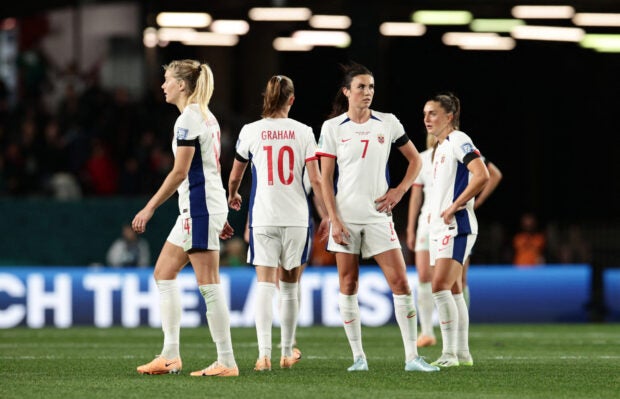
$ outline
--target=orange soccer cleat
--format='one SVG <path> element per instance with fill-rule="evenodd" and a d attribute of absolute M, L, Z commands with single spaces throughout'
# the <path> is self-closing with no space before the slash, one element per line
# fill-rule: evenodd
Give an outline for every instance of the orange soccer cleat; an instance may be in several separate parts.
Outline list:
<path fill-rule="evenodd" d="M 191 376 L 197 376 L 220 377 L 234 377 L 239 375 L 239 371 L 237 366 L 231 367 L 227 367 L 221 364 L 216 361 L 208 367 L 202 370 L 191 372 Z"/>
<path fill-rule="evenodd" d="M 267 356 L 263 356 L 263 357 L 258 359 L 255 366 L 254 371 L 270 371 L 271 369 L 271 361 Z"/>
<path fill-rule="evenodd" d="M 152 361 L 146 364 L 137 367 L 138 373 L 143 374 L 151 375 L 170 374 L 177 374 L 181 371 L 182 367 L 182 362 L 180 358 L 172 359 L 167 359 L 161 356 L 158 356 Z"/>

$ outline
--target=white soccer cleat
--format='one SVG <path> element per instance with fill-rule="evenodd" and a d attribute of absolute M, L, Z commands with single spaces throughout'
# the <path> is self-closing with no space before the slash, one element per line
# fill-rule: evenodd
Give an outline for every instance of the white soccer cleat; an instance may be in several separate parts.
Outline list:
<path fill-rule="evenodd" d="M 430 364 L 433 366 L 437 366 L 441 368 L 455 367 L 459 366 L 459 362 L 458 358 L 454 355 L 450 354 L 443 354 L 440 358 Z"/>
<path fill-rule="evenodd" d="M 474 363 L 471 354 L 468 352 L 461 352 L 457 354 L 457 355 L 460 367 L 461 366 L 473 366 Z"/>
<path fill-rule="evenodd" d="M 368 371 L 368 366 L 366 358 L 361 357 L 359 357 L 354 360 L 354 364 L 347 369 L 349 371 Z"/>
<path fill-rule="evenodd" d="M 430 365 L 425 361 L 423 357 L 419 356 L 414 359 L 410 361 L 406 362 L 405 371 L 414 371 L 429 372 L 433 372 L 440 371 L 440 368 L 436 366 Z"/>

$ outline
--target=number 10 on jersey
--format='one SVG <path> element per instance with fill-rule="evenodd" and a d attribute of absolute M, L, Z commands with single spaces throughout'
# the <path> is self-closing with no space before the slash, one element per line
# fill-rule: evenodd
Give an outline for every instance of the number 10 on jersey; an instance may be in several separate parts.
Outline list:
<path fill-rule="evenodd" d="M 289 185 L 293 182 L 294 176 L 294 150 L 289 146 L 282 146 L 278 152 L 277 159 L 277 166 L 278 178 L 283 185 Z M 263 146 L 263 150 L 267 152 L 268 176 L 268 185 L 271 186 L 274 184 L 273 168 L 274 170 L 273 153 L 273 146 Z M 287 176 L 285 176 L 284 163 L 285 155 L 288 155 L 288 165 Z"/>

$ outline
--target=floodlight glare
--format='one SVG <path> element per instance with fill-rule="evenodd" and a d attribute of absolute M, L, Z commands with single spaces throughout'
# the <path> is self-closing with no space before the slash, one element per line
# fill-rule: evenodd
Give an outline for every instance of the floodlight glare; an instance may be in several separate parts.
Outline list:
<path fill-rule="evenodd" d="M 203 28 L 208 26 L 212 20 L 211 16 L 207 13 L 193 13 L 171 12 L 163 12 L 158 14 L 156 18 L 157 24 L 161 27 L 180 27 Z"/>
<path fill-rule="evenodd" d="M 512 29 L 517 26 L 525 25 L 525 21 L 518 19 L 474 19 L 470 25 L 470 29 L 475 32 L 511 32 Z"/>
<path fill-rule="evenodd" d="M 465 25 L 470 23 L 473 18 L 471 12 L 460 10 L 443 11 L 427 10 L 419 10 L 412 14 L 411 18 L 414 22 L 426 25 Z"/>

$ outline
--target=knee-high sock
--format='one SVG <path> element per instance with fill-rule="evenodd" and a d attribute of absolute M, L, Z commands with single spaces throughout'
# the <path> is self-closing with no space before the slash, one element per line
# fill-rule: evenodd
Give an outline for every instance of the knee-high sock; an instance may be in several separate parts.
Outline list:
<path fill-rule="evenodd" d="M 288 283 L 280 280 L 280 316 L 281 330 L 282 356 L 292 357 L 293 343 L 299 310 L 298 295 L 298 283 Z"/>
<path fill-rule="evenodd" d="M 433 293 L 434 301 L 439 313 L 440 327 L 442 335 L 443 347 L 442 353 L 452 355 L 456 355 L 456 345 L 458 322 L 458 313 L 455 301 L 450 290 L 444 290 Z"/>
<path fill-rule="evenodd" d="M 271 359 L 272 345 L 272 334 L 273 312 L 273 300 L 276 290 L 276 286 L 274 283 L 264 282 L 257 282 L 257 288 L 256 301 L 255 320 L 258 344 L 259 352 L 259 358 L 266 356 Z"/>
<path fill-rule="evenodd" d="M 463 294 L 465 301 L 466 304 L 469 310 L 470 307 L 470 290 L 468 285 L 464 285 L 466 286 L 463 286 Z"/>
<path fill-rule="evenodd" d="M 180 337 L 181 306 L 180 301 L 180 295 L 178 287 L 177 280 L 157 280 L 156 284 L 158 288 L 160 296 L 160 310 L 162 325 L 162 329 L 164 336 L 164 342 L 161 356 L 167 359 L 174 359 L 180 357 L 179 345 Z"/>
<path fill-rule="evenodd" d="M 417 340 L 417 320 L 415 307 L 412 293 L 405 295 L 393 295 L 396 320 L 400 328 L 405 350 L 405 357 L 406 361 L 414 360 L 418 355 L 416 342 Z"/>
<path fill-rule="evenodd" d="M 418 308 L 418 318 L 421 330 L 421 335 L 424 335 L 434 337 L 433 319 L 434 304 L 433 300 L 431 282 L 426 282 L 424 283 L 419 283 L 417 292 Z"/>
<path fill-rule="evenodd" d="M 457 353 L 463 353 L 468 354 L 469 352 L 468 340 L 469 324 L 469 314 L 467 305 L 464 298 L 463 294 L 457 294 L 453 296 L 456 304 L 458 315 L 457 338 L 456 345 Z"/>
<path fill-rule="evenodd" d="M 300 311 L 301 313 L 301 300 L 302 294 L 301 289 L 301 285 L 300 281 L 298 281 L 297 296 L 298 301 L 298 305 L 299 309 L 298 310 L 298 316 Z M 296 336 L 296 328 L 293 337 L 293 345 L 294 347 L 297 343 Z"/>
<path fill-rule="evenodd" d="M 345 332 L 351 348 L 352 350 L 354 359 L 361 357 L 365 357 L 362 344 L 360 312 L 357 294 L 351 295 L 345 295 L 341 293 L 339 295 L 339 306 L 340 312 L 344 325 Z"/>
<path fill-rule="evenodd" d="M 199 286 L 200 291 L 205 301 L 207 309 L 206 314 L 208 325 L 213 341 L 216 345 L 218 357 L 218 362 L 227 367 L 234 367 L 236 364 L 234 357 L 230 329 L 230 320 L 227 305 L 220 284 L 208 284 Z"/>

